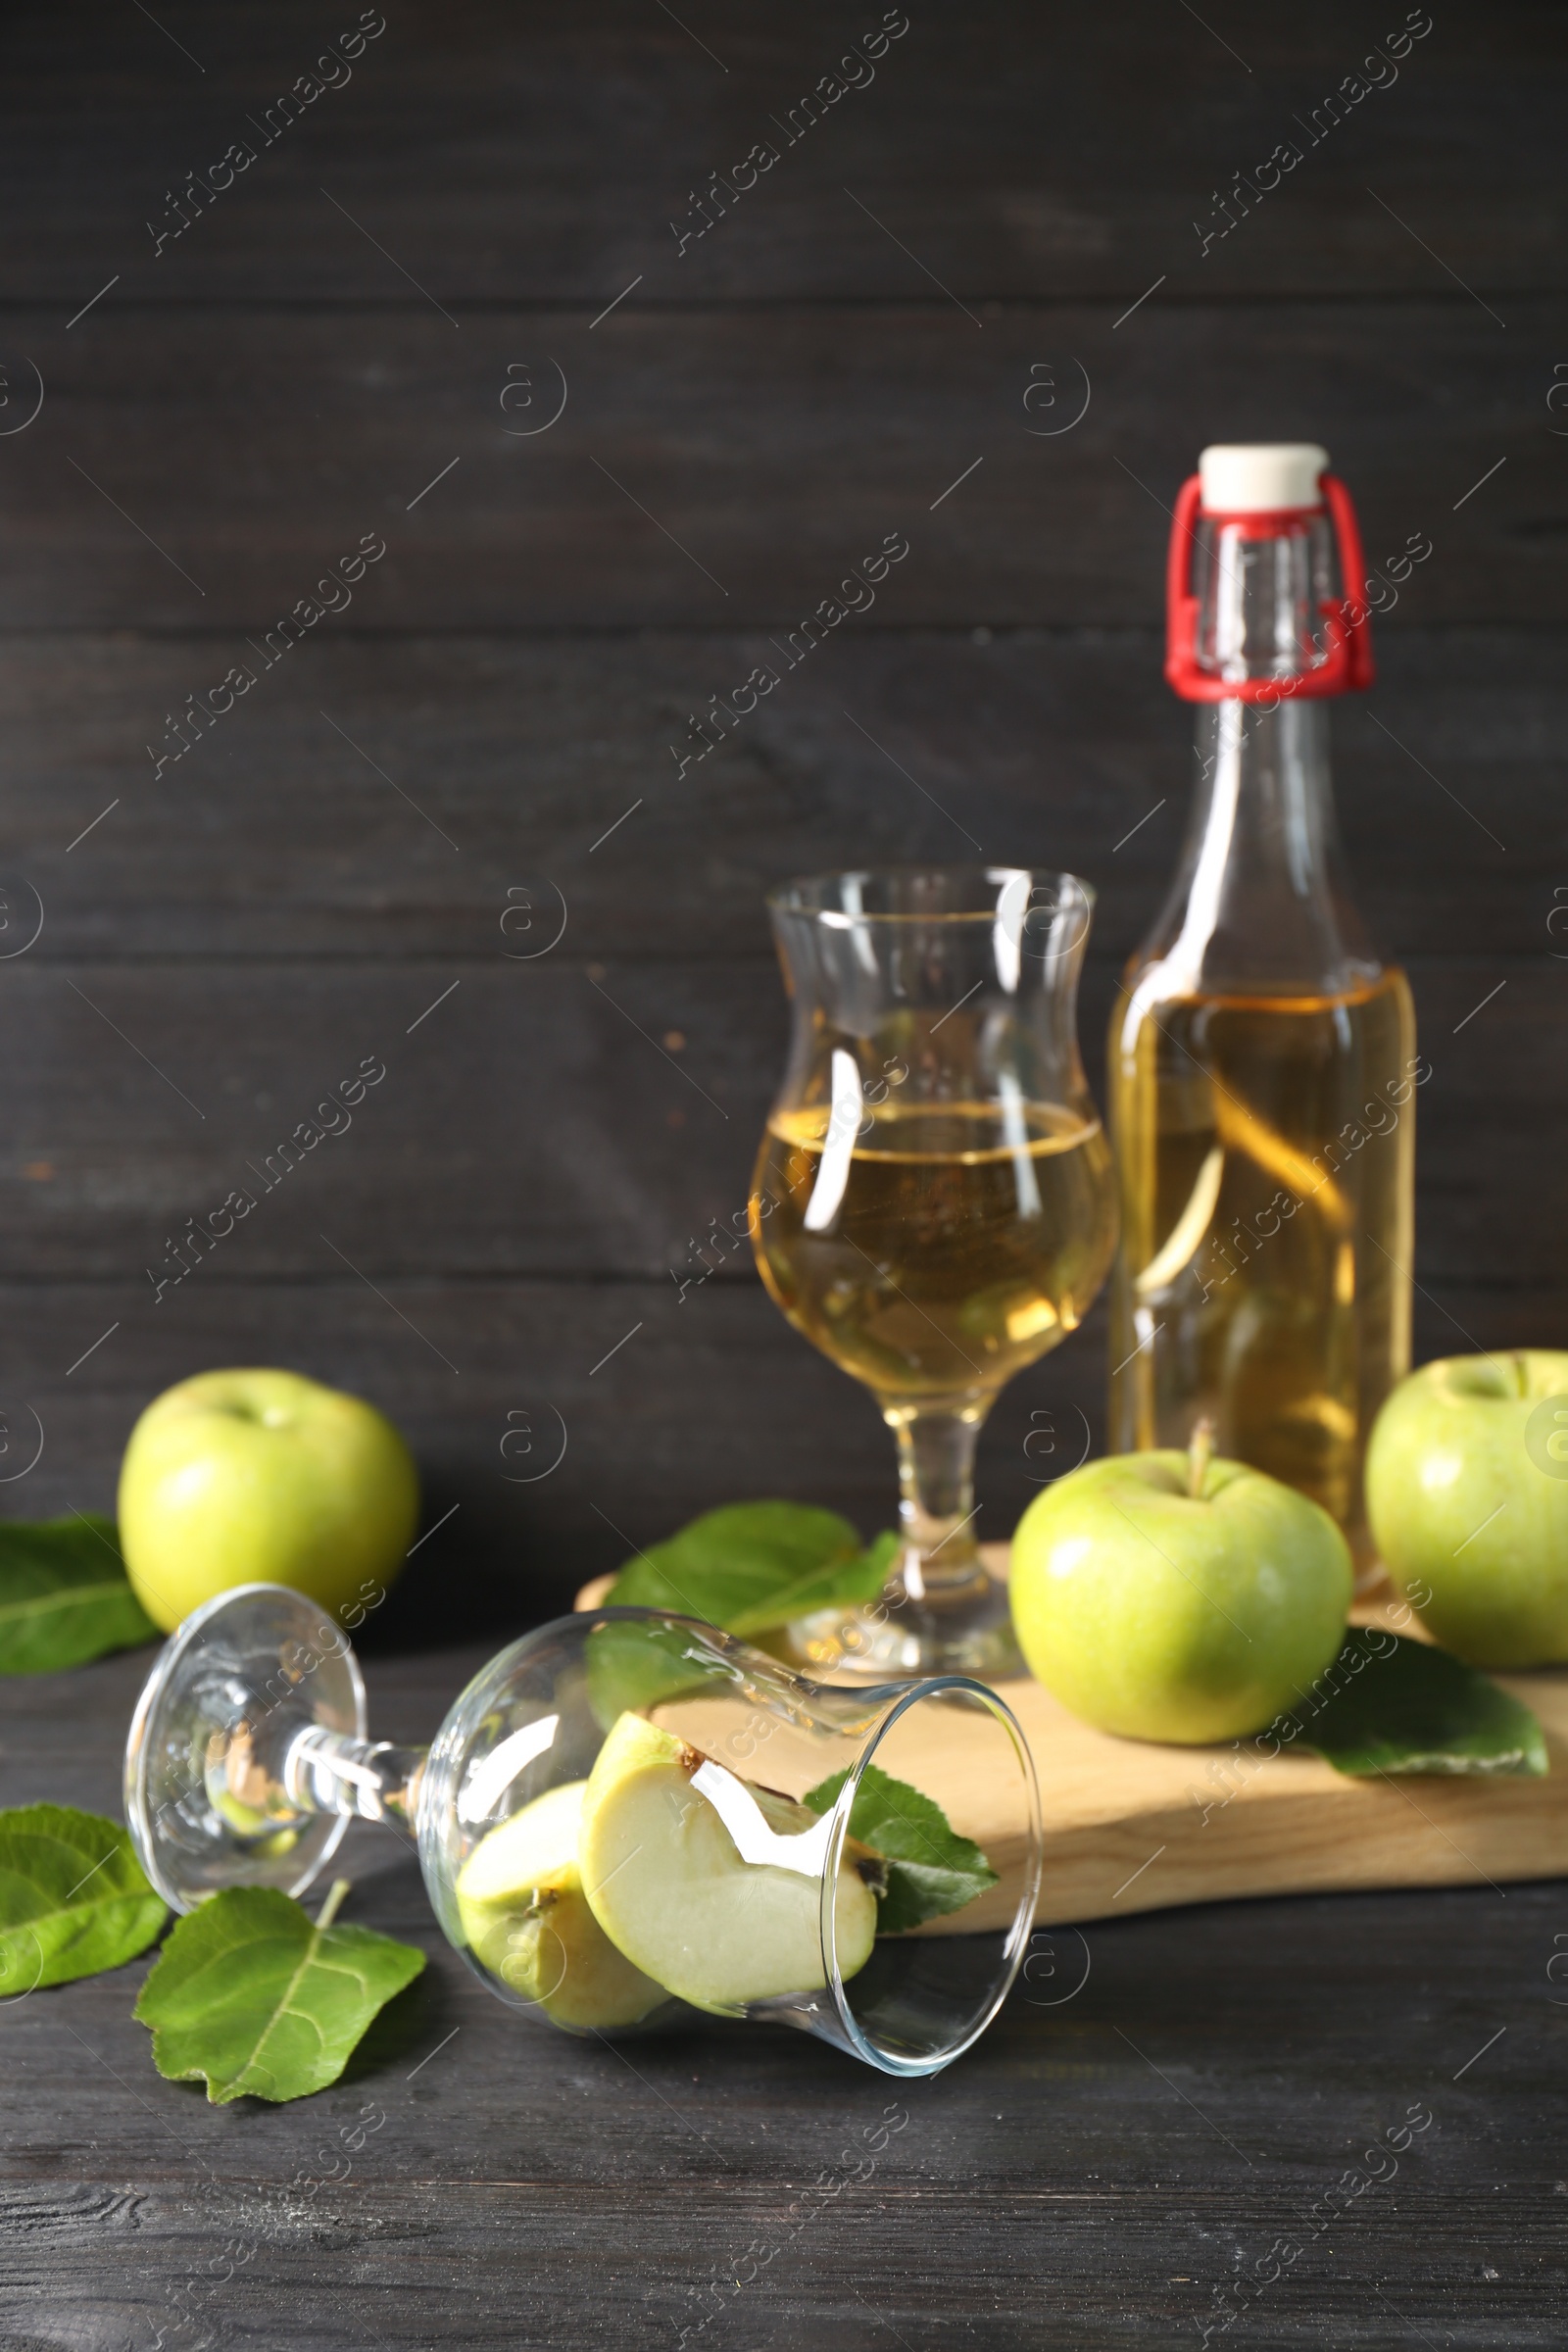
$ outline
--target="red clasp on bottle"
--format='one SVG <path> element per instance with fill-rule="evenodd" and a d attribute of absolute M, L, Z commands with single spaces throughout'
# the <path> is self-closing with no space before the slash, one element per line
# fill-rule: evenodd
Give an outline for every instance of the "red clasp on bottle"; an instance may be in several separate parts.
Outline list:
<path fill-rule="evenodd" d="M 1191 588 L 1194 524 L 1200 508 L 1200 477 L 1196 473 L 1184 483 L 1175 509 L 1167 571 L 1167 629 L 1166 679 L 1179 696 L 1198 703 L 1227 700 L 1274 705 L 1286 697 L 1321 697 L 1369 688 L 1374 677 L 1364 560 L 1356 516 L 1348 489 L 1338 477 L 1324 471 L 1319 482 L 1335 532 L 1344 598 L 1320 605 L 1326 656 L 1298 673 L 1229 680 L 1198 662 L 1197 642 L 1200 603 Z M 1227 514 L 1218 520 L 1255 525 L 1258 536 L 1269 536 L 1313 509 L 1246 516 Z"/>

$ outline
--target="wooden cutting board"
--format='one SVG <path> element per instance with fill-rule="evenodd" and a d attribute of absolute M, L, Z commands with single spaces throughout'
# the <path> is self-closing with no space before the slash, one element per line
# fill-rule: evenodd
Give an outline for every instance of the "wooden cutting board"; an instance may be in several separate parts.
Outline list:
<path fill-rule="evenodd" d="M 1546 1778 L 1346 1777 L 1310 1751 L 1261 1758 L 1245 1742 L 1233 1747 L 1182 1747 L 1117 1739 L 1081 1723 L 1030 1678 L 996 1685 L 1023 1727 L 1039 1775 L 1045 1827 L 1045 1864 L 1037 1916 L 1042 1923 L 1068 1924 L 1195 1902 L 1321 1890 L 1489 1884 L 1568 1874 L 1568 1671 L 1494 1676 L 1495 1680 L 1535 1711 L 1545 1734 L 1551 1768 Z M 1004 1878 L 987 1908 L 1008 1916 L 1007 1882 L 1013 1878 L 998 1822 L 988 1823 L 984 1782 L 956 1749 L 925 1760 L 920 1779 L 961 1831 L 981 1842 Z M 1351 1610 L 1356 1623 L 1387 1623 L 1387 1603 L 1372 1599 Z M 609 1579 L 578 1594 L 578 1607 L 598 1606 Z M 993 1572 L 1005 1573 L 1005 1546 L 988 1546 Z M 1414 1621 L 1396 1630 L 1419 1634 Z"/>

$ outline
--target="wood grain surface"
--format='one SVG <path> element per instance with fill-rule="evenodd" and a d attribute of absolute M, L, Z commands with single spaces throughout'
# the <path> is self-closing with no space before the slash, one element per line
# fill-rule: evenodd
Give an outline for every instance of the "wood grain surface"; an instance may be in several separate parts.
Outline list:
<path fill-rule="evenodd" d="M 92 695 L 83 696 L 83 643 L 68 631 L 0 638 L 0 677 L 10 723 L 13 847 L 49 907 L 32 958 L 275 960 L 443 957 L 498 967 L 503 951 L 544 947 L 552 962 L 731 956 L 772 968 L 760 899 L 780 874 L 835 860 L 985 855 L 1094 870 L 1102 891 L 1090 955 L 1120 964 L 1154 917 L 1179 850 L 1191 754 L 1190 714 L 1164 688 L 1147 594 L 1140 627 L 951 631 L 869 626 L 831 639 L 675 789 L 669 742 L 683 742 L 687 716 L 769 656 L 768 629 L 501 635 L 344 630 L 305 640 L 221 727 L 71 849 L 146 759 L 170 709 L 220 679 L 245 643 L 122 633 L 92 644 Z M 1365 916 L 1407 958 L 1478 956 L 1553 980 L 1547 920 L 1568 824 L 1555 807 L 1568 694 L 1538 634 L 1522 626 L 1411 626 L 1380 636 L 1377 692 L 1332 713 L 1342 831 Z M 500 929 L 514 885 L 536 900 Z"/>
<path fill-rule="evenodd" d="M 147 1961 L 6 2007 L 0 2088 L 0 2339 L 9 2348 L 285 2344 L 325 2352 L 361 2347 L 673 2346 L 687 2328 L 719 2344 L 862 2348 L 971 2337 L 1001 2350 L 1194 2342 L 1230 2313 L 1243 2341 L 1272 2347 L 1552 2346 L 1568 2287 L 1561 2237 L 1560 1885 L 1268 1898 L 1040 1930 L 1004 2016 L 962 2063 L 928 2084 L 897 2084 L 786 2030 L 713 2025 L 613 2044 L 572 2039 L 504 2010 L 440 1939 L 411 1856 L 391 1833 L 356 1826 L 340 1857 L 355 1881 L 348 1914 L 425 1947 L 428 1971 L 383 2016 L 337 2087 L 294 2106 L 207 2107 L 197 2086 L 161 2082 L 131 2009 Z M 115 1812 L 123 1732 L 150 1651 L 6 1686 L 4 1765 L 9 1802 L 54 1797 Z M 393 1740 L 426 1740 L 485 1650 L 368 1662 L 372 1729 Z M 1265 2280 L 1276 2240 L 1299 2249 L 1253 2300 L 1234 2286 Z M 1387 2139 L 1430 2116 L 1389 2170 Z"/>
<path fill-rule="evenodd" d="M 7 13 L 0 356 L 0 1510 L 110 1508 L 126 1431 L 159 1388 L 213 1363 L 286 1362 L 371 1396 L 409 1431 L 425 1484 L 423 1543 L 364 1638 L 384 1733 L 425 1738 L 479 1655 L 710 1503 L 771 1492 L 839 1505 L 869 1534 L 892 1512 L 891 1453 L 872 1405 L 778 1320 L 742 1257 L 703 1246 L 739 1209 L 784 1030 L 761 893 L 804 867 L 969 854 L 1075 867 L 1101 890 L 1081 1025 L 1092 1070 L 1121 963 L 1152 917 L 1174 859 L 1188 792 L 1188 716 L 1159 683 L 1164 509 L 1206 439 L 1321 437 L 1357 494 L 1374 562 L 1432 541 L 1377 631 L 1377 688 L 1335 715 L 1342 822 L 1358 899 L 1412 979 L 1433 1077 L 1420 1098 L 1417 1351 L 1560 1342 L 1568 1326 L 1559 1193 L 1568 828 L 1562 808 L 1564 18 L 1544 0 L 1456 0 L 1330 131 L 1305 123 L 1407 11 L 972 7 L 921 13 L 808 133 L 774 129 L 882 9 L 404 0 L 285 130 L 267 110 L 358 23 L 356 6 L 21 1 Z M 0 2340 L 22 2352 L 195 2352 L 200 2344 L 556 2346 L 1165 2345 L 1219 2328 L 1248 2345 L 1544 2347 L 1562 2336 L 1557 1893 L 1550 1885 L 1259 1899 L 1044 1931 L 1004 2020 L 862 2168 L 890 2088 L 803 2040 L 742 2030 L 614 2050 L 519 2030 L 440 1948 L 410 1858 L 360 1838 L 356 1913 L 428 1943 L 434 1964 L 334 2091 L 300 2109 L 217 2111 L 153 2076 L 129 2005 L 144 1964 L 0 2014 Z M 0 1795 L 117 1806 L 119 1747 L 144 1657 L 0 1688 Z M 1005 1393 L 981 1449 L 982 1528 L 994 1536 L 1102 1431 L 1102 1309 Z M 883 587 L 700 765 L 668 747 L 890 531 L 910 542 Z M 197 1268 L 157 1297 L 168 1254 L 368 1054 L 387 1077 Z M 1436 2121 L 1336 2222 L 1301 2217 L 1415 2101 Z M 367 534 L 387 549 L 286 655 L 267 636 Z M 765 137 L 780 162 L 683 251 L 670 225 Z M 1302 164 L 1218 237 L 1218 199 L 1291 137 Z M 328 2183 L 362 2103 L 389 2118 Z M 256 684 L 211 718 L 215 688 L 240 663 Z"/>
<path fill-rule="evenodd" d="M 14 263 L 15 292 L 55 304 L 89 255 L 122 268 L 138 299 L 332 304 L 349 311 L 415 295 L 320 201 L 320 181 L 441 301 L 571 303 L 590 317 L 639 270 L 652 274 L 648 301 L 774 302 L 794 295 L 864 304 L 926 291 L 914 267 L 843 204 L 847 180 L 957 293 L 973 299 L 1087 297 L 1121 310 L 1164 267 L 1187 292 L 1213 278 L 1228 299 L 1347 294 L 1388 301 L 1447 290 L 1436 263 L 1365 196 L 1380 168 L 1422 198 L 1420 231 L 1462 276 L 1491 294 L 1554 287 L 1560 268 L 1563 193 L 1538 168 L 1553 134 L 1562 33 L 1549 0 L 1511 0 L 1504 13 L 1457 8 L 1406 54 L 1396 83 L 1372 95 L 1306 157 L 1313 170 L 1203 258 L 1191 220 L 1212 213 L 1211 186 L 1258 161 L 1408 13 L 1371 20 L 1348 0 L 1321 0 L 1308 17 L 1252 22 L 1235 50 L 1164 9 L 1062 16 L 1049 30 L 1004 0 L 920 19 L 881 59 L 877 79 L 784 152 L 774 176 L 679 260 L 668 224 L 713 169 L 725 172 L 885 14 L 808 2 L 783 16 L 756 4 L 692 29 L 627 0 L 596 0 L 565 18 L 491 0 L 400 13 L 356 64 L 354 81 L 313 105 L 235 185 L 156 261 L 145 218 L 167 219 L 166 188 L 212 162 L 359 12 L 311 21 L 298 9 L 239 0 L 191 33 L 187 63 L 141 21 L 101 6 L 69 32 L 51 13 L 19 13 L 12 55 L 28 93 L 4 155 L 8 213 L 26 226 Z"/>
<path fill-rule="evenodd" d="M 1552 1766 L 1546 1779 L 1351 1778 L 1312 1753 L 1262 1755 L 1247 1740 L 1226 1748 L 1185 1750 L 1112 1739 L 1079 1722 L 1034 1682 L 1007 1684 L 1001 1691 L 1017 1714 L 1038 1764 L 1047 1829 L 1046 1873 L 1037 1915 L 1045 1923 L 1102 1920 L 1127 1912 L 1272 1894 L 1397 1886 L 1477 1886 L 1568 1875 L 1568 1674 L 1536 1674 L 1495 1678 L 1538 1714 Z"/>
<path fill-rule="evenodd" d="M 1128 626 L 1156 612 L 1171 488 L 1195 463 L 1192 417 L 1220 410 L 1229 395 L 1225 306 L 1199 298 L 1148 311 L 1114 342 L 1102 308 L 1007 303 L 971 329 L 956 312 L 898 302 L 617 312 L 599 328 L 550 308 L 463 315 L 459 347 L 435 313 L 372 312 L 346 334 L 341 314 L 186 309 L 120 317 L 111 296 L 66 340 L 54 317 L 18 305 L 10 330 L 59 402 L 6 455 L 8 522 L 21 563 L 7 568 L 0 616 L 10 627 L 121 626 L 202 632 L 188 685 L 204 696 L 255 639 L 258 707 L 273 692 L 265 633 L 368 534 L 386 553 L 336 592 L 313 641 L 441 621 L 450 630 L 794 627 L 892 532 L 909 548 L 848 626 Z M 1250 318 L 1251 399 L 1278 417 L 1305 419 L 1351 398 L 1357 425 L 1336 436 L 1335 462 L 1357 487 L 1370 563 L 1399 557 L 1412 533 L 1432 544 L 1392 607 L 1388 630 L 1481 619 L 1538 625 L 1567 612 L 1560 529 L 1536 527 L 1558 495 L 1561 467 L 1541 378 L 1542 425 L 1486 492 L 1458 503 L 1498 457 L 1497 354 L 1446 301 L 1411 299 L 1391 337 L 1388 311 L 1368 302 L 1260 305 Z M 1509 329 L 1532 351 L 1550 347 L 1556 305 L 1511 297 Z M 1064 419 L 1091 398 L 1079 424 L 1052 434 L 1054 413 L 1023 404 L 1040 364 Z M 566 401 L 554 426 L 499 404 L 515 363 L 541 419 Z M 153 531 L 169 562 L 124 523 L 126 512 Z M 126 435 L 126 404 L 157 430 Z M 164 453 L 177 439 L 183 459 L 172 479 Z M 220 736 L 250 723 L 243 702 Z"/>
<path fill-rule="evenodd" d="M 511 1580 L 517 1625 L 621 1555 L 599 1511 L 640 1544 L 722 1494 L 772 1489 L 886 1516 L 892 1482 L 868 1409 L 788 1337 L 705 1311 L 750 1271 L 725 1257 L 662 1338 L 657 1385 L 688 1411 L 683 1456 L 630 1452 L 568 1308 L 652 1332 L 741 1200 L 785 1024 L 760 899 L 782 874 L 833 862 L 971 855 L 1071 864 L 1102 892 L 1081 1021 L 1092 1075 L 1119 966 L 1154 914 L 1175 856 L 1187 792 L 1188 716 L 1158 678 L 1161 563 L 1172 487 L 1213 432 L 1321 432 L 1356 490 L 1375 562 L 1423 533 L 1433 547 L 1377 627 L 1379 686 L 1335 715 L 1346 847 L 1372 925 L 1410 968 L 1434 1076 L 1422 1099 L 1417 1277 L 1423 1351 L 1561 1335 L 1568 1278 L 1552 1188 L 1532 1173 L 1558 1156 L 1562 693 L 1543 630 L 1562 614 L 1553 240 L 1562 200 L 1529 146 L 1561 73 L 1559 21 L 1539 4 L 1450 17 L 1211 250 L 1192 224 L 1366 48 L 1361 17 L 1339 4 L 1293 27 L 1219 28 L 1150 5 L 1126 32 L 992 6 L 899 35 L 876 72 L 685 252 L 667 223 L 814 80 L 854 27 L 831 11 L 743 8 L 724 31 L 603 0 L 568 24 L 486 5 L 404 13 L 226 189 L 194 186 L 328 34 L 301 9 L 241 3 L 199 29 L 98 4 L 85 18 L 13 12 L 21 104 L 0 161 L 13 236 L 0 416 L 0 682 L 9 725 L 0 981 L 9 993 L 0 1274 L 27 1292 L 0 1346 L 0 1416 L 49 1432 L 18 1510 L 108 1504 L 124 1429 L 161 1367 L 275 1355 L 372 1389 L 411 1433 L 468 1587 Z M 246 1181 L 333 1081 L 343 1054 L 384 1056 L 389 1079 L 336 1140 L 153 1308 L 170 1243 Z M 881 589 L 704 761 L 681 773 L 670 747 L 890 530 L 910 542 Z M 1089 1333 L 1015 1387 L 986 1451 L 987 1525 L 1003 1534 L 1031 1489 L 1017 1450 L 1036 1408 L 1099 1427 L 1099 1342 Z M 566 1411 L 572 1442 L 546 1485 L 502 1494 L 497 1442 L 525 1394 Z M 269 633 L 366 534 L 387 550 L 286 654 Z M 400 1318 L 457 1282 L 485 1345 L 426 1348 Z M 242 662 L 256 681 L 227 710 L 214 691 Z"/>
<path fill-rule="evenodd" d="M 1031 1676 L 996 1685 L 1028 1742 L 1040 1789 L 1045 1860 L 1035 1917 L 1045 1927 L 1102 1920 L 1153 1909 L 1285 1894 L 1402 1886 L 1475 1886 L 1568 1876 L 1568 1670 L 1493 1677 L 1535 1713 L 1544 1733 L 1550 1767 L 1545 1777 L 1347 1776 L 1308 1749 L 1266 1748 L 1253 1740 L 1192 1747 L 1116 1738 L 1079 1720 Z M 1007 1925 L 1019 1901 L 1020 1843 L 1015 1806 L 998 1783 L 990 1741 L 964 1721 L 917 1708 L 896 1725 L 877 1760 L 938 1801 L 959 1833 L 979 1842 L 1002 1884 L 960 1915 L 968 1928 Z M 707 1752 L 723 1755 L 730 1702 L 704 1698 L 665 1702 L 655 1717 Z M 787 1733 L 767 1746 L 767 1784 L 799 1799 L 821 1776 L 820 1758 L 804 1739 L 796 1755 Z M 1394 1603 L 1386 1582 L 1352 1608 L 1352 1622 L 1426 1640 L 1420 1621 Z M 602 1576 L 573 1598 L 578 1611 L 605 1605 L 613 1579 Z M 987 1544 L 981 1550 L 994 1576 L 1008 1576 L 1009 1546 Z M 956 1917 L 933 1932 L 958 1932 Z"/>

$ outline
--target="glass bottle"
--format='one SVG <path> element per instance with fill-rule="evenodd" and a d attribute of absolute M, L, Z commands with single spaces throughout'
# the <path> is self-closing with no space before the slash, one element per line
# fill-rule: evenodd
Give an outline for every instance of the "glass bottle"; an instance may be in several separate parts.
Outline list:
<path fill-rule="evenodd" d="M 1409 1365 L 1415 1089 L 1429 1070 L 1416 1058 L 1412 999 L 1403 973 L 1379 958 L 1345 889 L 1331 791 L 1327 699 L 1372 680 L 1364 572 L 1353 510 L 1318 446 L 1210 447 L 1178 501 L 1170 559 L 1168 681 L 1197 709 L 1195 801 L 1180 866 L 1163 911 L 1128 969 L 1110 1020 L 1107 1088 L 1121 1193 L 1121 1243 L 1113 1284 L 1109 1439 L 1113 1451 L 1186 1446 L 1200 1418 L 1212 1419 L 1217 1448 L 1298 1487 L 1342 1524 L 1362 1571 L 1372 1562 L 1361 1493 L 1364 1446 L 1379 1404 Z"/>

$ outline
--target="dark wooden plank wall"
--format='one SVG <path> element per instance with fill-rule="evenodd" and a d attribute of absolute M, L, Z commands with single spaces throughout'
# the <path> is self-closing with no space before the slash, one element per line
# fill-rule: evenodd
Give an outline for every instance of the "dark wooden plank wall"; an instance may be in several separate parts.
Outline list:
<path fill-rule="evenodd" d="M 652 4 L 397 6 L 340 82 L 267 143 L 268 109 L 357 13 L 243 4 L 148 12 L 94 1 L 9 13 L 0 641 L 8 939 L 39 938 L 2 966 L 7 1114 L 0 1149 L 0 1396 L 19 1468 L 40 1416 L 44 1455 L 0 1500 L 18 1514 L 107 1504 L 130 1417 L 168 1380 L 220 1360 L 289 1361 L 375 1395 L 410 1431 L 438 1519 L 391 1637 L 522 1624 L 695 1508 L 748 1491 L 818 1496 L 875 1526 L 891 1507 L 890 1457 L 870 1405 L 780 1324 L 741 1254 L 677 1302 L 700 1239 L 739 1210 L 785 1027 L 760 897 L 785 872 L 842 860 L 984 854 L 1079 867 L 1103 893 L 1083 1012 L 1092 1066 L 1117 968 L 1156 906 L 1185 807 L 1188 717 L 1158 680 L 1163 509 L 1205 438 L 1314 434 L 1355 488 L 1374 560 L 1424 531 L 1434 548 L 1378 629 L 1379 686 L 1336 719 L 1344 831 L 1368 913 L 1411 970 L 1434 1079 L 1421 1100 L 1421 1348 L 1560 1338 L 1568 1281 L 1556 1198 L 1565 940 L 1547 930 L 1568 867 L 1560 780 L 1568 417 L 1550 405 L 1562 344 L 1561 17 L 1546 5 L 1443 8 L 1383 86 L 1312 143 L 1313 111 L 1405 13 L 915 8 L 874 74 L 791 145 L 774 125 L 881 12 L 737 5 L 680 22 Z M 910 546 L 878 594 L 703 764 L 677 772 L 687 725 L 891 531 Z M 1004 1535 L 1031 1489 L 1022 1438 L 1045 1411 L 1075 1450 L 1101 1414 L 1099 1321 L 1005 1396 L 984 1446 L 985 1532 Z M 367 1054 L 388 1071 L 353 1117 L 194 1273 L 154 1301 L 170 1240 L 212 1208 Z M 368 534 L 387 550 L 286 656 L 266 633 Z M 692 194 L 771 137 L 780 161 L 699 239 Z M 1218 196 L 1289 137 L 1304 160 L 1222 238 Z M 170 722 L 243 661 L 258 683 L 189 746 Z M 533 1428 L 550 1475 L 509 1484 L 508 1414 Z M 225 189 L 213 166 L 247 138 L 257 159 Z"/>

